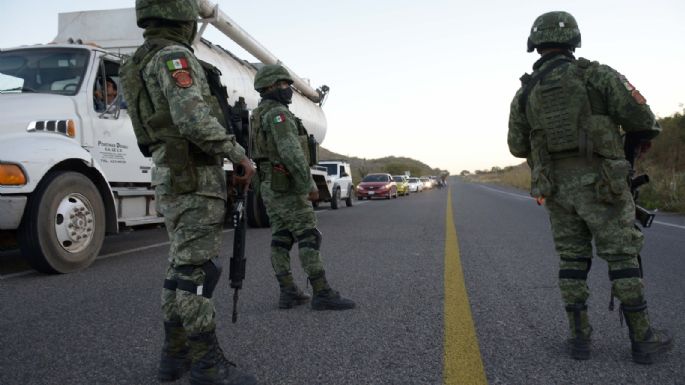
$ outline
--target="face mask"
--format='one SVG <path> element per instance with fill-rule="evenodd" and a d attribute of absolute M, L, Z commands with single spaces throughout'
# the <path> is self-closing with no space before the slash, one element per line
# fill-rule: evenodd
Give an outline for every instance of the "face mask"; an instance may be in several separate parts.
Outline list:
<path fill-rule="evenodd" d="M 278 88 L 274 89 L 263 95 L 263 98 L 273 100 L 286 105 L 290 104 L 292 101 L 293 91 L 294 90 L 290 87 L 284 89 Z"/>
<path fill-rule="evenodd" d="M 288 104 L 292 103 L 293 89 L 289 87 L 285 89 L 278 89 L 278 94 L 279 98 L 284 104 Z"/>

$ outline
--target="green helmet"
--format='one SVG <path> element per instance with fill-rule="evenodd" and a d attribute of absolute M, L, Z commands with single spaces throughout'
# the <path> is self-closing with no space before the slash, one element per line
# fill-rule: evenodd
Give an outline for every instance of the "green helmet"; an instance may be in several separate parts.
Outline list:
<path fill-rule="evenodd" d="M 142 28 L 146 27 L 150 19 L 162 19 L 174 21 L 188 22 L 197 20 L 199 11 L 197 1 L 195 0 L 136 0 L 136 11 L 137 25 Z"/>
<path fill-rule="evenodd" d="M 548 46 L 566 46 L 572 49 L 581 47 L 581 35 L 575 18 L 569 13 L 562 11 L 553 11 L 541 15 L 534 21 L 527 43 L 527 51 L 531 52 L 536 48 Z"/>
<path fill-rule="evenodd" d="M 262 89 L 272 85 L 281 80 L 287 81 L 291 84 L 293 83 L 293 79 L 287 69 L 281 65 L 276 64 L 274 65 L 265 65 L 260 68 L 257 72 L 255 76 L 254 82 L 254 86 L 255 90 L 259 91 Z"/>

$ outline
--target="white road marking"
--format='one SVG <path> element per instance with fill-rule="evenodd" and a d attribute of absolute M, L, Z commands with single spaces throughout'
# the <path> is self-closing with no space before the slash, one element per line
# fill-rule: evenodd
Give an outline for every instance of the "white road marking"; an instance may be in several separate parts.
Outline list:
<path fill-rule="evenodd" d="M 503 191 L 487 186 L 481 184 L 480 187 L 496 192 L 512 196 L 519 198 L 528 199 L 534 199 L 531 197 L 526 195 L 507 192 Z M 685 226 L 666 222 L 654 220 L 653 224 L 663 225 L 662 226 L 672 227 L 685 230 Z"/>

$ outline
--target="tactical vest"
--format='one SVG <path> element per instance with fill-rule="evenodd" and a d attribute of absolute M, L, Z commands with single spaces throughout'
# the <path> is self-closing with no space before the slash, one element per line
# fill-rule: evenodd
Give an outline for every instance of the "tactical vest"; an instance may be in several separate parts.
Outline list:
<path fill-rule="evenodd" d="M 167 46 L 178 43 L 162 39 L 145 40 L 142 46 L 137 49 L 133 56 L 124 60 L 120 69 L 120 76 L 124 94 L 128 103 L 128 113 L 130 117 L 140 150 L 147 157 L 151 156 L 150 146 L 161 141 L 152 126 L 151 122 L 156 126 L 168 125 L 172 124 L 170 114 L 168 116 L 168 122 L 160 122 L 166 114 L 157 114 L 146 86 L 143 71 L 146 65 L 157 52 Z"/>
<path fill-rule="evenodd" d="M 585 71 L 590 63 L 584 59 L 573 62 L 565 58 L 561 58 L 547 64 L 545 69 L 524 80 L 524 95 L 529 98 L 520 101 L 531 125 L 531 143 L 533 147 L 543 147 L 549 153 L 552 158 L 580 156 L 592 156 L 593 150 L 592 142 L 589 133 L 591 123 L 592 109 L 586 87 L 586 80 Z"/>
<path fill-rule="evenodd" d="M 251 154 L 257 164 L 263 161 L 269 161 L 273 164 L 277 164 L 281 163 L 275 143 L 272 135 L 268 133 L 263 124 L 267 110 L 259 105 L 252 113 L 250 120 L 250 132 Z M 293 118 L 296 123 L 298 131 L 298 140 L 303 151 L 306 160 L 309 166 L 312 166 L 318 162 L 317 149 L 316 142 L 313 136 L 308 135 L 306 130 L 300 119 L 291 114 L 288 118 Z"/>

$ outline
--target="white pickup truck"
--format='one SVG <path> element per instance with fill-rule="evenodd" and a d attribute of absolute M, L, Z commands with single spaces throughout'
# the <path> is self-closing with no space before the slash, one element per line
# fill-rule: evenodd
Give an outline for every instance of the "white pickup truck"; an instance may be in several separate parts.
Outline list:
<path fill-rule="evenodd" d="M 350 164 L 345 161 L 335 160 L 327 160 L 323 161 L 319 161 L 318 166 L 326 168 L 328 176 L 330 179 L 330 198 L 323 200 L 330 202 L 332 209 L 339 209 L 341 199 L 344 199 L 347 207 L 351 207 L 353 205 L 354 187 L 352 180 Z"/>

